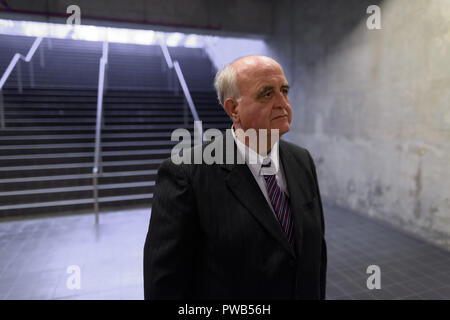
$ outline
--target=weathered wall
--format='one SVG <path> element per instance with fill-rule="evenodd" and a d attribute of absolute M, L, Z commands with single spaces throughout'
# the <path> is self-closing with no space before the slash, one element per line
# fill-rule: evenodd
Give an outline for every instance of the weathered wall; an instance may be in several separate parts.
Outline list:
<path fill-rule="evenodd" d="M 291 99 L 294 110 L 293 127 L 287 137 L 311 151 L 317 163 L 321 189 L 325 200 L 389 222 L 450 249 L 450 2 L 446 0 L 393 0 L 380 2 L 372 1 L 316 1 L 286 2 L 291 4 L 291 10 L 279 10 L 277 16 L 292 17 L 280 22 L 272 41 L 274 53 L 290 64 L 293 89 Z M 382 30 L 370 30 L 366 27 L 367 7 L 377 3 L 381 8 Z"/>

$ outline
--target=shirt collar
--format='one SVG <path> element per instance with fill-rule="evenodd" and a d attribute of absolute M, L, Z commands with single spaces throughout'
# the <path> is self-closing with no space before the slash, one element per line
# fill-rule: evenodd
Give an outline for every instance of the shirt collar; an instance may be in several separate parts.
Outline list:
<path fill-rule="evenodd" d="M 252 149 L 247 146 L 236 137 L 233 126 L 232 124 L 231 129 L 232 135 L 236 143 L 239 152 L 244 158 L 246 163 L 253 171 L 259 175 L 261 175 L 261 168 L 263 161 L 265 157 L 261 155 Z M 269 155 L 268 156 L 270 159 L 272 164 L 270 170 L 271 174 L 277 174 L 279 170 L 279 141 L 277 141 L 272 147 Z"/>

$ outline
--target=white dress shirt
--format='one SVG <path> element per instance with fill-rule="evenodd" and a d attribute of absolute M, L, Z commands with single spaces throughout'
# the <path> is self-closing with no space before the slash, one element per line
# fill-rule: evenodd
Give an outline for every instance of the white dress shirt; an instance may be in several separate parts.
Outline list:
<path fill-rule="evenodd" d="M 275 213 L 268 195 L 265 180 L 263 175 L 267 174 L 271 175 L 276 174 L 276 180 L 281 189 L 289 196 L 289 194 L 286 185 L 286 181 L 281 161 L 279 161 L 279 142 L 277 141 L 273 146 L 270 152 L 270 154 L 265 157 L 255 151 L 247 146 L 236 137 L 233 126 L 231 128 L 232 134 L 237 146 L 238 151 L 242 156 L 253 175 L 264 196 L 272 211 Z M 263 162 L 267 164 L 270 157 L 271 167 L 261 169 Z"/>

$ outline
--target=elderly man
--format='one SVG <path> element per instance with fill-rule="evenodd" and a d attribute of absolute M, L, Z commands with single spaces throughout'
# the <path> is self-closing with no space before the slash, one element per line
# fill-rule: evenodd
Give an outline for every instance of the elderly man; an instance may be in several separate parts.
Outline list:
<path fill-rule="evenodd" d="M 155 190 L 150 223 L 144 250 L 144 291 L 146 299 L 325 299 L 327 259 L 322 206 L 314 163 L 308 151 L 278 138 L 269 132 L 278 132 L 280 137 L 290 129 L 292 114 L 288 95 L 289 86 L 281 66 L 271 58 L 263 56 L 248 56 L 237 60 L 218 72 L 215 83 L 219 100 L 233 122 L 232 129 L 222 136 L 223 140 L 231 141 L 232 150 L 226 147 L 230 143 L 222 143 L 224 155 L 233 151 L 237 161 L 211 164 L 175 164 L 170 160 L 166 160 L 159 169 Z M 255 129 L 257 133 L 256 143 L 251 144 L 245 133 Z M 261 134 L 265 129 L 270 134 Z"/>

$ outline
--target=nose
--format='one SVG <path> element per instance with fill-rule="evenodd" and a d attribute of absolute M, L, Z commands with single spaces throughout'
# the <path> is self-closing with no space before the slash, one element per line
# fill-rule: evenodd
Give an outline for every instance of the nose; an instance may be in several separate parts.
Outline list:
<path fill-rule="evenodd" d="M 276 98 L 274 102 L 274 108 L 276 108 L 287 109 L 288 108 L 290 104 L 288 96 L 282 93 L 283 92 L 279 92 L 276 94 Z"/>

